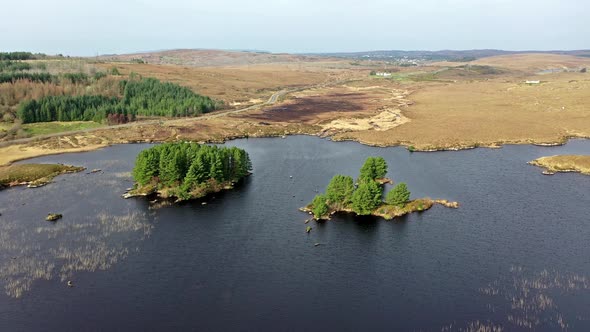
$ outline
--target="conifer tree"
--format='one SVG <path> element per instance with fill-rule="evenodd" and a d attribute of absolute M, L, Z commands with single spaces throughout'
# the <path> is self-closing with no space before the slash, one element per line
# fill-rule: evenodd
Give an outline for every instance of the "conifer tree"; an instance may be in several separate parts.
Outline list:
<path fill-rule="evenodd" d="M 318 219 L 322 218 L 322 217 L 328 213 L 329 209 L 328 210 L 327 200 L 326 196 L 322 194 L 318 195 L 316 195 L 312 202 L 312 214 L 313 212 L 315 218 Z"/>
<path fill-rule="evenodd" d="M 326 195 L 328 200 L 330 204 L 334 204 L 338 205 L 342 207 L 346 207 L 350 205 L 352 197 L 354 190 L 354 185 L 352 177 L 348 176 L 340 175 L 335 175 L 332 179 L 326 189 Z"/>
<path fill-rule="evenodd" d="M 359 184 L 358 188 L 353 192 L 351 204 L 353 211 L 359 215 L 367 215 L 371 214 L 374 209 L 378 207 L 381 202 L 382 190 L 380 186 L 374 181 L 364 181 Z"/>
<path fill-rule="evenodd" d="M 406 184 L 400 181 L 393 189 L 387 193 L 386 198 L 386 203 L 392 205 L 400 207 L 404 207 L 407 202 L 409 201 L 411 193 L 408 189 Z"/>

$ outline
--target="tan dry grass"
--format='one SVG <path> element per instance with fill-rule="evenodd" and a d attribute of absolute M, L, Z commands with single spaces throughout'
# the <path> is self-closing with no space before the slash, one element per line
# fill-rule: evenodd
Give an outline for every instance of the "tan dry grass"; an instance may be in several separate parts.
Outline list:
<path fill-rule="evenodd" d="M 541 167 L 545 168 L 548 172 L 552 173 L 559 172 L 579 172 L 590 175 L 590 155 L 557 155 L 553 156 L 542 157 L 537 159 L 530 162 L 530 164 Z"/>
<path fill-rule="evenodd" d="M 493 145 L 505 143 L 538 143 L 561 142 L 567 137 L 590 137 L 590 114 L 586 102 L 590 96 L 590 75 L 579 73 L 561 73 L 544 76 L 548 82 L 535 86 L 530 86 L 516 80 L 505 80 L 501 78 L 481 81 L 462 81 L 455 83 L 423 83 L 412 86 L 416 91 L 408 97 L 414 104 L 403 109 L 403 114 L 412 121 L 388 131 L 361 131 L 336 135 L 336 139 L 352 139 L 375 145 L 394 145 L 398 144 L 413 145 L 421 149 L 462 147 L 477 145 Z"/>
<path fill-rule="evenodd" d="M 0 167 L 0 188 L 4 186 L 9 186 L 38 181 L 47 183 L 54 177 L 60 174 L 80 171 L 84 168 L 57 164 L 20 164 L 18 165 L 13 165 L 2 167 Z"/>
<path fill-rule="evenodd" d="M 177 49 L 173 50 L 128 54 L 99 56 L 98 60 L 135 62 L 140 59 L 145 62 L 152 64 L 164 65 L 169 64 L 196 67 L 225 66 L 232 65 L 264 64 L 273 63 L 308 62 L 323 60 L 322 58 L 281 53 L 248 52 L 202 49 Z"/>
<path fill-rule="evenodd" d="M 73 152 L 82 152 L 95 150 L 107 146 L 107 143 L 98 143 L 94 144 L 86 140 L 84 140 L 74 146 L 64 144 L 62 145 L 58 143 L 56 138 L 45 140 L 43 142 L 39 143 L 13 145 L 0 148 L 0 165 L 7 165 L 15 161 L 27 159 L 40 156 Z"/>
<path fill-rule="evenodd" d="M 186 86 L 196 92 L 224 102 L 228 105 L 248 105 L 251 101 L 266 100 L 273 92 L 289 87 L 312 85 L 336 79 L 346 74 L 346 71 L 338 69 L 328 69 L 319 65 L 291 64 L 274 64 L 228 67 L 188 67 L 168 65 L 135 64 L 107 63 L 99 65 L 106 69 L 116 66 L 123 75 L 133 72 L 146 77 L 152 77 Z"/>
<path fill-rule="evenodd" d="M 532 70 L 539 70 L 557 68 L 567 68 L 590 67 L 590 58 L 572 56 L 568 55 L 547 54 L 525 53 L 524 54 L 520 54 L 496 56 L 483 58 L 470 62 L 470 64 L 496 66 L 516 70 L 523 70 L 527 71 Z"/>

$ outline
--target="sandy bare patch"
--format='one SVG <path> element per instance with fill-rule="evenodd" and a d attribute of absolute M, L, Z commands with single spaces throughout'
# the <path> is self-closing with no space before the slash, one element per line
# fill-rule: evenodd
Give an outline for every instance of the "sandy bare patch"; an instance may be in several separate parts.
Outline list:
<path fill-rule="evenodd" d="M 331 121 L 331 122 L 322 126 L 324 132 L 343 131 L 350 131 L 371 130 L 382 131 L 391 129 L 410 121 L 411 120 L 401 114 L 401 110 L 397 109 L 392 110 L 387 110 L 369 118 L 345 118 Z"/>

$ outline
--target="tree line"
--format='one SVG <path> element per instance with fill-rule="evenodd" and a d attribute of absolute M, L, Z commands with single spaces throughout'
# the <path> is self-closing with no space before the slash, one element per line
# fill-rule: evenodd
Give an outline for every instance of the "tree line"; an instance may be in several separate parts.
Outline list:
<path fill-rule="evenodd" d="M 29 100 L 21 103 L 17 111 L 17 115 L 22 121 L 22 123 L 29 123 L 59 121 L 93 121 L 100 122 L 108 117 L 109 114 L 122 114 L 125 110 L 120 107 L 118 98 L 95 95 L 80 95 L 78 96 L 47 96 L 37 100 Z"/>
<path fill-rule="evenodd" d="M 42 58 L 46 57 L 46 55 L 41 53 L 35 54 L 34 54 L 30 52 L 0 52 L 0 60 L 30 60 L 35 59 Z"/>
<path fill-rule="evenodd" d="M 383 203 L 383 186 L 379 180 L 384 178 L 387 173 L 388 167 L 386 161 L 381 157 L 368 157 L 360 170 L 360 174 L 356 183 L 351 176 L 337 175 L 332 178 L 326 189 L 325 194 L 316 195 L 311 204 L 312 211 L 316 219 L 320 219 L 331 211 L 336 211 L 351 210 L 359 215 L 369 215 L 378 207 Z M 398 183 L 386 196 L 385 203 L 394 206 L 402 207 L 410 200 L 410 194 L 405 183 Z"/>
<path fill-rule="evenodd" d="M 0 72 L 0 83 L 13 83 L 20 80 L 27 80 L 33 82 L 46 83 L 50 82 L 54 82 L 57 80 L 57 76 L 45 73 L 15 72 Z"/>
<path fill-rule="evenodd" d="M 216 103 L 208 97 L 199 95 L 187 88 L 171 83 L 164 83 L 152 78 L 119 81 L 122 98 L 109 98 L 98 95 L 70 96 L 47 96 L 37 100 L 22 101 L 17 110 L 18 117 L 25 123 L 59 121 L 91 121 L 102 122 L 106 120 L 117 119 L 117 124 L 135 120 L 136 115 L 147 116 L 164 116 L 168 117 L 187 116 L 192 116 L 212 111 L 216 108 Z M 88 80 L 87 74 L 63 74 L 72 83 Z"/>
<path fill-rule="evenodd" d="M 91 78 L 87 73 L 64 73 L 60 75 L 53 75 L 46 72 L 27 72 L 24 70 L 30 70 L 32 67 L 20 67 L 23 69 L 15 69 L 15 67 L 5 67 L 4 72 L 2 69 L 2 62 L 0 62 L 0 83 L 13 83 L 19 80 L 25 80 L 33 82 L 48 83 L 62 83 L 67 82 L 75 84 L 90 84 Z M 91 77 L 95 80 L 99 80 L 107 75 L 102 72 L 97 72 Z"/>
<path fill-rule="evenodd" d="M 190 89 L 173 83 L 163 82 L 153 78 L 147 78 L 138 80 L 123 81 L 124 90 L 122 104 L 137 115 L 150 116 L 164 116 L 168 117 L 187 116 L 193 116 L 209 112 L 215 109 L 216 105 L 214 101 L 208 97 L 197 94 Z"/>
<path fill-rule="evenodd" d="M 229 148 L 180 142 L 162 144 L 142 151 L 137 157 L 133 171 L 134 180 L 141 186 L 152 184 L 161 188 L 170 187 L 176 190 L 174 195 L 182 199 L 192 198 L 194 192 L 202 191 L 206 187 L 222 183 L 237 181 L 248 175 L 252 167 L 249 156 L 245 150 L 234 147 Z"/>

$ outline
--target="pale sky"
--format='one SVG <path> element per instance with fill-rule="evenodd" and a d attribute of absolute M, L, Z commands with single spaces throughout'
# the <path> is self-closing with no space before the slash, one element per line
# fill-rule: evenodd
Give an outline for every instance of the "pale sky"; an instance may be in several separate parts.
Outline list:
<path fill-rule="evenodd" d="M 590 49 L 590 0 L 310 0 L 116 0 L 34 0 L 18 1 L 6 0 L 0 7 L 0 51 L 14 51 L 18 50 L 69 55 L 89 55 L 146 51 L 179 48 L 252 49 L 293 53 L 383 50 L 425 50 L 490 48 L 512 50 Z"/>

